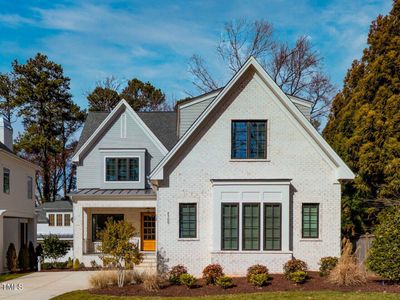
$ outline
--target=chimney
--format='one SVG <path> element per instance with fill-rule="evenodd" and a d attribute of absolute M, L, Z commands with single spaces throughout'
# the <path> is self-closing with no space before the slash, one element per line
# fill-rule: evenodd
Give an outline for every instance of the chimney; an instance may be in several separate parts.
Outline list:
<path fill-rule="evenodd" d="M 10 122 L 5 118 L 0 116 L 0 142 L 2 143 L 11 150 L 13 150 L 13 130 Z"/>

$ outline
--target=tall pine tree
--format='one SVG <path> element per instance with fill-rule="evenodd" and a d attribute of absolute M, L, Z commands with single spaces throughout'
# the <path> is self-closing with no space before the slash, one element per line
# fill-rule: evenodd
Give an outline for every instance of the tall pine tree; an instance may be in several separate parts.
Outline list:
<path fill-rule="evenodd" d="M 387 16 L 379 16 L 372 23 L 368 37 L 368 46 L 364 51 L 361 61 L 355 60 L 345 76 L 343 89 L 334 98 L 328 123 L 323 132 L 324 136 L 330 144 L 348 164 L 357 175 L 354 182 L 345 186 L 343 207 L 344 235 L 351 236 L 359 233 L 373 224 L 378 203 L 400 199 L 400 0 L 394 0 L 392 9 Z M 360 214 L 363 209 L 364 215 Z"/>

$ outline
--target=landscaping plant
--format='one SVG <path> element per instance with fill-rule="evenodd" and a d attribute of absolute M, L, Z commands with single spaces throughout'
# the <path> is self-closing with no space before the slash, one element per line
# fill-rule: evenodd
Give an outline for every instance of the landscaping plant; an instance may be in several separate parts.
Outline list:
<path fill-rule="evenodd" d="M 344 246 L 341 257 L 340 257 L 337 265 L 333 268 L 328 277 L 328 280 L 332 283 L 341 286 L 356 286 L 362 284 L 366 282 L 366 275 L 364 271 L 360 269 L 355 258 L 352 254 L 352 245 L 350 241 L 347 241 Z"/>
<path fill-rule="evenodd" d="M 25 243 L 20 249 L 18 256 L 18 265 L 19 269 L 25 272 L 29 269 L 29 252 L 27 247 Z"/>
<path fill-rule="evenodd" d="M 372 245 L 369 251 L 367 261 L 367 267 L 374 272 L 383 278 L 393 281 L 400 281 L 400 207 L 394 207 L 388 209 L 380 214 L 378 218 L 379 223 L 376 227 L 374 232 L 375 238 L 372 242 Z"/>
<path fill-rule="evenodd" d="M 64 256 L 69 252 L 70 246 L 68 242 L 66 241 L 60 240 L 58 236 L 53 234 L 49 234 L 51 235 L 45 236 L 43 238 L 43 254 L 44 258 L 48 258 L 49 259 L 54 263 L 60 258 Z"/>
<path fill-rule="evenodd" d="M 17 256 L 15 247 L 13 243 L 10 243 L 6 255 L 7 264 L 7 268 L 11 273 L 15 273 L 17 270 Z"/>
<path fill-rule="evenodd" d="M 70 256 L 67 261 L 67 263 L 66 268 L 71 269 L 73 268 L 73 261 Z"/>
<path fill-rule="evenodd" d="M 300 271 L 307 272 L 308 268 L 307 264 L 303 261 L 298 259 L 292 259 L 285 263 L 283 267 L 284 273 L 285 278 L 290 280 L 292 278 L 290 277 L 292 273 Z"/>
<path fill-rule="evenodd" d="M 80 262 L 78 258 L 77 257 L 74 261 L 73 265 L 73 269 L 75 270 L 79 270 L 80 266 Z"/>
<path fill-rule="evenodd" d="M 142 262 L 143 256 L 139 251 L 137 244 L 131 242 L 131 241 L 135 234 L 135 227 L 130 223 L 125 220 L 122 220 L 117 222 L 111 219 L 109 219 L 106 223 L 105 229 L 98 233 L 101 243 L 98 250 L 102 253 L 101 258 L 103 262 L 116 264 L 118 277 L 118 287 L 124 286 L 125 268 L 134 266 Z"/>
<path fill-rule="evenodd" d="M 250 277 L 253 275 L 263 274 L 267 274 L 267 278 L 268 277 L 268 273 L 269 271 L 267 267 L 263 265 L 257 264 L 252 266 L 247 269 L 247 273 L 246 277 L 248 282 L 250 282 Z"/>
<path fill-rule="evenodd" d="M 223 275 L 225 276 L 221 276 L 216 279 L 216 284 L 221 287 L 221 288 L 226 289 L 233 287 L 233 281 L 232 277 L 227 276 Z"/>
<path fill-rule="evenodd" d="M 222 276 L 224 275 L 223 270 L 223 268 L 218 264 L 210 264 L 203 269 L 203 279 L 205 279 L 207 285 L 208 284 L 215 284 L 217 278 Z"/>
<path fill-rule="evenodd" d="M 37 265 L 37 257 L 35 251 L 35 249 L 32 242 L 30 240 L 28 249 L 29 259 L 29 267 L 31 271 L 34 271 L 36 269 Z"/>
<path fill-rule="evenodd" d="M 290 280 L 296 283 L 296 284 L 300 284 L 304 283 L 307 279 L 308 277 L 308 273 L 305 271 L 296 271 L 291 273 L 290 274 Z"/>
<path fill-rule="evenodd" d="M 179 285 L 180 283 L 180 276 L 183 274 L 187 274 L 187 268 L 182 265 L 177 265 L 173 267 L 172 268 L 168 274 L 168 279 L 172 284 Z"/>
<path fill-rule="evenodd" d="M 89 283 L 91 287 L 92 288 L 101 289 L 105 288 L 109 286 L 116 285 L 117 279 L 117 275 L 115 271 L 99 271 L 101 272 L 96 272 L 92 275 L 89 278 Z"/>
<path fill-rule="evenodd" d="M 156 291 L 160 290 L 160 278 L 155 274 L 148 274 L 144 276 L 143 283 L 143 287 L 146 291 L 151 292 L 158 292 Z"/>
<path fill-rule="evenodd" d="M 254 274 L 250 275 L 248 281 L 253 285 L 258 287 L 262 287 L 262 286 L 266 285 L 269 279 L 269 277 L 268 273 L 262 273 L 258 274 Z"/>
<path fill-rule="evenodd" d="M 329 275 L 330 271 L 336 266 L 338 262 L 338 258 L 329 256 L 330 257 L 323 257 L 321 258 L 319 263 L 320 267 L 319 270 L 319 274 L 321 277 L 325 277 Z"/>
<path fill-rule="evenodd" d="M 189 274 L 185 273 L 186 274 L 181 274 L 179 278 L 180 279 L 180 283 L 190 289 L 191 288 L 195 286 L 197 279 L 193 276 Z"/>

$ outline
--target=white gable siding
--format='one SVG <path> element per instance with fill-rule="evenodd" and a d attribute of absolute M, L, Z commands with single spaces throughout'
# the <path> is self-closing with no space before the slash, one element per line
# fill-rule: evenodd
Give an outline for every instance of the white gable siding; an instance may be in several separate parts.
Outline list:
<path fill-rule="evenodd" d="M 179 137 L 182 137 L 183 135 L 194 122 L 206 108 L 214 99 L 216 97 L 212 97 L 188 106 L 184 106 L 184 107 L 179 109 L 180 124 L 179 125 Z M 310 107 L 306 105 L 303 105 L 297 102 L 296 101 L 295 105 L 308 120 L 310 120 Z"/>
<path fill-rule="evenodd" d="M 112 186 L 104 184 L 104 157 L 109 155 L 118 156 L 143 156 L 143 163 L 141 163 L 141 168 L 142 182 L 149 173 L 158 163 L 162 159 L 163 155 L 159 149 L 140 127 L 137 124 L 130 114 L 125 112 L 119 115 L 111 126 L 101 138 L 81 160 L 82 162 L 78 165 L 77 172 L 77 185 L 78 189 L 87 188 L 143 188 L 143 185 L 138 186 L 127 183 L 113 183 Z M 126 120 L 126 131 L 125 128 L 125 118 Z"/>
<path fill-rule="evenodd" d="M 237 93 L 230 96 L 234 100 L 193 146 L 177 155 L 182 159 L 177 162 L 170 162 L 164 169 L 165 183 L 159 187 L 157 204 L 158 222 L 157 237 L 160 254 L 169 260 L 168 265 L 184 264 L 189 268 L 189 272 L 198 275 L 207 264 L 220 261 L 228 274 L 244 274 L 249 266 L 256 263 L 265 263 L 272 272 L 282 272 L 282 264 L 292 256 L 306 261 L 312 270 L 318 269 L 318 259 L 323 256 L 338 256 L 340 252 L 340 185 L 335 179 L 334 170 L 328 161 L 319 154 L 313 143 L 308 140 L 308 136 L 295 125 L 296 121 L 288 117 L 283 106 L 267 88 L 257 74 L 237 88 Z M 252 251 L 223 253 L 214 249 L 215 240 L 221 237 L 215 235 L 221 222 L 220 216 L 215 214 L 215 202 L 211 179 L 292 179 L 290 219 L 291 230 L 289 238 L 290 252 L 269 253 Z M 260 161 L 234 161 L 230 160 L 231 124 L 232 119 L 268 119 L 268 160 Z M 179 209 L 177 204 L 181 202 L 196 202 L 198 206 L 198 238 L 194 240 L 178 240 Z M 301 203 L 320 203 L 320 227 L 318 240 L 301 240 Z"/>

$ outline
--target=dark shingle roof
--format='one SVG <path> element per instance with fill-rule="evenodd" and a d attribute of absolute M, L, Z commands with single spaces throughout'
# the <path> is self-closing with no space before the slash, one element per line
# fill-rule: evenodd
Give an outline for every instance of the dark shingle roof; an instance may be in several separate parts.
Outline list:
<path fill-rule="evenodd" d="M 46 202 L 45 202 L 41 205 L 38 207 L 46 210 L 70 210 L 72 211 L 73 206 L 71 201 L 67 200 L 56 200 L 58 201 Z"/>
<path fill-rule="evenodd" d="M 176 132 L 176 112 L 138 112 L 139 116 L 150 129 L 169 151 L 173 146 L 174 146 L 178 139 Z M 109 113 L 107 112 L 89 112 L 87 117 L 77 146 L 75 150 L 75 154 L 77 152 L 106 118 Z"/>

